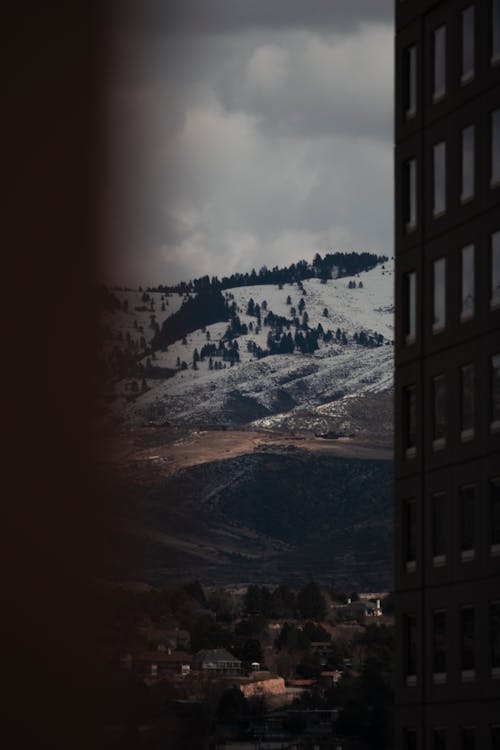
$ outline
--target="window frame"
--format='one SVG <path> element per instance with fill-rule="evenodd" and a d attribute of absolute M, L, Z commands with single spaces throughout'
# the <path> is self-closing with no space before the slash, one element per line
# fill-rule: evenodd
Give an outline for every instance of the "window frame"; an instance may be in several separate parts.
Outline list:
<path fill-rule="evenodd" d="M 445 530 L 446 526 L 447 500 L 446 492 L 443 490 L 431 493 L 431 542 L 432 564 L 434 568 L 446 566 L 447 560 L 447 554 L 446 535 Z M 439 514 L 436 512 L 439 508 Z"/>
<path fill-rule="evenodd" d="M 462 563 L 469 562 L 475 558 L 476 538 L 475 507 L 477 500 L 477 488 L 475 484 L 469 483 L 459 486 L 459 532 L 460 558 Z M 471 546 L 465 544 L 465 540 L 466 536 L 464 532 L 466 529 L 470 531 L 471 541 Z M 471 513 L 464 513 L 465 501 L 470 502 L 471 506 Z M 465 516 L 468 516 L 469 524 L 464 523 Z"/>
<path fill-rule="evenodd" d="M 489 509 L 490 531 L 490 554 L 492 557 L 496 557 L 500 556 L 500 476 L 496 477 L 491 477 L 489 480 Z"/>
<path fill-rule="evenodd" d="M 460 607 L 460 617 L 459 621 L 460 627 L 460 670 L 462 682 L 471 682 L 475 680 L 477 659 L 476 648 L 476 635 L 477 631 L 476 620 L 476 608 L 471 604 L 467 604 Z M 469 619 L 468 623 L 466 619 L 466 614 Z M 467 631 L 466 624 L 469 629 Z"/>
<path fill-rule="evenodd" d="M 417 513 L 417 501 L 416 497 L 409 497 L 402 500 L 403 530 L 403 551 L 404 571 L 407 573 L 412 573 L 416 571 L 417 565 L 417 546 L 418 532 L 417 528 L 418 524 Z M 411 553 L 413 550 L 413 556 Z"/>
<path fill-rule="evenodd" d="M 491 66 L 497 66 L 500 62 L 500 0 L 491 0 L 491 51 L 490 62 Z"/>
<path fill-rule="evenodd" d="M 403 80 L 404 90 L 403 94 L 404 110 L 404 117 L 406 121 L 414 119 L 417 113 L 417 44 L 413 43 L 406 46 L 403 51 Z"/>
<path fill-rule="evenodd" d="M 432 267 L 432 334 L 438 334 L 442 332 L 446 329 L 447 323 L 447 268 L 446 256 L 442 256 L 433 260 Z M 438 293 L 438 288 L 437 281 L 442 281 L 443 293 L 441 298 Z M 439 305 L 442 309 L 442 316 L 436 320 L 436 313 Z M 437 271 L 442 268 L 442 277 L 439 279 Z"/>
<path fill-rule="evenodd" d="M 415 343 L 417 334 L 417 271 L 414 268 L 403 275 L 404 309 L 404 342 L 405 346 L 409 346 Z"/>
<path fill-rule="evenodd" d="M 497 108 L 490 111 L 490 188 L 494 189 L 500 186 L 500 108 Z"/>
<path fill-rule="evenodd" d="M 432 218 L 435 220 L 440 218 L 446 214 L 447 210 L 447 145 L 446 140 L 441 140 L 434 143 L 432 147 Z M 440 197 L 439 205 L 436 205 L 437 197 Z M 438 185 L 442 189 L 438 191 Z"/>
<path fill-rule="evenodd" d="M 447 56 L 447 28 L 445 23 L 433 29 L 432 42 L 432 49 L 433 53 L 432 60 L 432 101 L 434 104 L 439 102 L 446 96 L 447 86 L 447 72 L 446 68 Z M 439 89 L 437 83 L 441 84 Z M 442 77 L 442 81 L 437 80 Z"/>
<path fill-rule="evenodd" d="M 460 79 L 460 83 L 463 87 L 474 80 L 475 74 L 476 51 L 475 48 L 475 7 L 473 3 L 461 9 L 461 59 L 460 66 L 461 72 Z M 466 43 L 469 42 L 471 45 L 471 68 L 465 70 Z M 467 14 L 471 14 L 471 24 L 469 27 L 466 22 L 468 17 Z"/>
<path fill-rule="evenodd" d="M 489 601 L 489 643 L 491 676 L 495 679 L 500 678 L 500 599 L 494 599 Z M 495 629 L 495 617 L 498 623 Z"/>
<path fill-rule="evenodd" d="M 476 182 L 475 149 L 476 131 L 474 123 L 472 123 L 461 129 L 461 147 L 460 170 L 460 177 L 461 187 L 460 200 L 461 204 L 468 203 L 474 199 L 476 191 Z M 468 165 L 468 170 L 470 174 L 471 187 L 470 192 L 466 192 L 464 188 L 465 171 L 463 167 L 467 164 L 465 157 L 467 153 L 465 149 L 465 135 L 471 133 L 470 165 Z"/>
<path fill-rule="evenodd" d="M 500 352 L 496 352 L 490 356 L 490 391 L 489 395 L 490 403 L 489 405 L 490 409 L 490 432 L 491 434 L 500 432 Z"/>
<path fill-rule="evenodd" d="M 468 362 L 460 366 L 459 370 L 460 416 L 460 439 L 462 443 L 472 441 L 475 436 L 476 398 L 475 387 L 476 389 L 476 370 L 474 362 Z M 465 408 L 466 394 L 466 390 L 464 386 L 466 382 L 465 371 L 472 373 L 469 398 L 471 402 L 470 409 L 472 415 L 470 424 L 467 427 L 464 422 L 464 413 L 468 410 Z"/>
<path fill-rule="evenodd" d="M 417 174 L 417 156 L 413 156 L 403 162 L 403 197 L 404 201 L 403 208 L 403 221 L 405 232 L 409 234 L 415 231 L 418 225 L 418 221 Z"/>
<path fill-rule="evenodd" d="M 461 268 L 460 285 L 460 323 L 472 320 L 475 316 L 475 265 L 476 255 L 474 243 L 470 243 L 461 248 L 460 259 Z M 464 306 L 464 296 L 465 280 L 471 280 L 472 296 L 472 302 L 471 309 L 467 310 Z M 470 269 L 466 264 L 466 256 L 470 256 Z"/>
<path fill-rule="evenodd" d="M 447 612 L 444 608 L 432 611 L 432 680 L 434 684 L 442 684 L 446 683 L 447 677 L 447 651 L 446 647 L 447 639 L 446 635 L 448 622 Z M 436 626 L 438 619 L 441 620 L 439 631 Z"/>
<path fill-rule="evenodd" d="M 417 389 L 416 384 L 408 384 L 402 388 L 403 410 L 403 429 L 404 455 L 405 459 L 412 459 L 416 457 L 417 453 Z M 413 440 L 410 439 L 413 434 Z"/>
<path fill-rule="evenodd" d="M 490 309 L 493 310 L 500 307 L 500 229 L 490 234 Z"/>

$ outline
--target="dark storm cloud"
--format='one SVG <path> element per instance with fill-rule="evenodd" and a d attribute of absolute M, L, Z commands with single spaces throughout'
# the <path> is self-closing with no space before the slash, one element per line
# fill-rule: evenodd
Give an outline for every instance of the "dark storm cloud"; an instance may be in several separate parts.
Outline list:
<path fill-rule="evenodd" d="M 393 0 L 174 0 L 162 0 L 152 1 L 128 0 L 119 6 L 121 11 L 117 16 L 122 26 L 144 31 L 158 33 L 185 31 L 192 32 L 227 32 L 246 29 L 275 28 L 287 29 L 296 28 L 319 30 L 332 27 L 339 32 L 352 30 L 358 23 L 381 22 L 391 22 L 393 14 Z"/>
<path fill-rule="evenodd" d="M 122 28 L 116 35 L 113 114 L 108 143 L 115 159 L 114 192 L 118 197 L 113 213 L 117 276 L 129 283 L 154 283 L 191 277 L 286 263 L 333 249 L 392 251 L 392 4 L 375 2 L 208 2 L 163 4 L 147 22 Z"/>

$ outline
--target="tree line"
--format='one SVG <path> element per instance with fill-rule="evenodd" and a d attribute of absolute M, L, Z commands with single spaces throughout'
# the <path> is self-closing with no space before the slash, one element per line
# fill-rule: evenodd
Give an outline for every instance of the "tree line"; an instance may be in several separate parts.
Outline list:
<path fill-rule="evenodd" d="M 375 267 L 379 263 L 388 261 L 388 257 L 367 252 L 358 253 L 354 252 L 336 252 L 323 255 L 316 253 L 312 263 L 302 260 L 283 267 L 276 266 L 269 268 L 264 264 L 257 272 L 254 267 L 249 273 L 235 273 L 220 279 L 216 276 L 205 275 L 187 282 L 183 281 L 176 285 L 160 285 L 156 287 L 148 287 L 148 291 L 185 293 L 202 293 L 211 290 L 221 291 L 229 288 L 253 285 L 268 285 L 273 284 L 280 285 L 294 283 L 313 278 L 320 278 L 323 282 L 329 279 L 355 275 L 363 271 L 367 271 Z"/>

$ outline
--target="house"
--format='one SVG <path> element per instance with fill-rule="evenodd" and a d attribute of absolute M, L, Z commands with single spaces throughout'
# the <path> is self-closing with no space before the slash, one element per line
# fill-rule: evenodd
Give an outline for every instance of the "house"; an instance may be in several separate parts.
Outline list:
<path fill-rule="evenodd" d="M 192 668 L 207 673 L 228 674 L 240 674 L 242 671 L 242 662 L 225 649 L 221 648 L 217 649 L 205 649 L 198 652 L 192 659 Z"/>
<path fill-rule="evenodd" d="M 180 675 L 184 676 L 190 673 L 190 655 L 184 652 L 171 652 L 159 649 L 155 651 L 145 651 L 137 655 L 133 660 L 133 667 L 137 672 L 145 677 L 154 678 L 161 678 L 170 675 Z"/>
<path fill-rule="evenodd" d="M 377 617 L 382 615 L 379 599 L 376 603 L 369 601 L 363 600 L 359 600 L 351 603 L 346 606 L 345 609 L 352 617 L 354 619 L 361 616 L 366 617 Z"/>

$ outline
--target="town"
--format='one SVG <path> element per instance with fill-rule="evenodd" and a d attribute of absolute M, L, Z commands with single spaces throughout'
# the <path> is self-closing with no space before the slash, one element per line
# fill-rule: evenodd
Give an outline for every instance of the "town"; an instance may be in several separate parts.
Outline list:
<path fill-rule="evenodd" d="M 162 590 L 146 585 L 132 584 L 106 591 L 106 597 L 114 602 L 116 631 L 109 635 L 108 660 L 117 701 L 115 714 L 109 722 L 110 739 L 122 747 L 128 740 L 148 748 L 164 747 L 167 739 L 172 746 L 195 749 L 212 748 L 339 748 L 364 750 L 386 747 L 391 731 L 393 632 L 392 596 L 386 592 L 356 594 L 322 589 L 312 580 L 295 592 L 286 585 L 203 588 L 199 582 L 176 584 Z"/>

